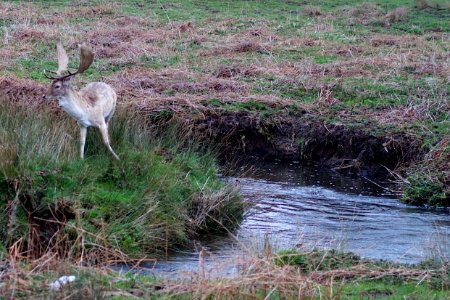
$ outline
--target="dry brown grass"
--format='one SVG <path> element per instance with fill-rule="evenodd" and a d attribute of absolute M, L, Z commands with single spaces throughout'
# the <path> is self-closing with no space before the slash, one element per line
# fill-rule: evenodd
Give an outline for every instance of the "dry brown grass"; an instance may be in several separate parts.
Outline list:
<path fill-rule="evenodd" d="M 443 1 L 442 3 L 438 1 L 418 0 L 416 0 L 415 3 L 415 7 L 419 9 L 440 9 L 444 10 L 446 9 L 450 9 L 450 3 Z"/>
<path fill-rule="evenodd" d="M 407 7 L 399 7 L 387 13 L 386 18 L 392 23 L 400 21 L 405 19 L 408 15 L 409 11 Z"/>
<path fill-rule="evenodd" d="M 419 9 L 423 9 L 432 8 L 432 4 L 429 1 L 425 0 L 416 0 L 415 3 L 415 7 Z"/>
<path fill-rule="evenodd" d="M 45 104 L 43 96 L 47 89 L 44 84 L 38 84 L 34 81 L 26 79 L 9 78 L 5 76 L 0 76 L 0 99 L 7 99 L 7 101 L 14 103 L 19 106 L 34 108 L 32 107 L 38 107 Z"/>
<path fill-rule="evenodd" d="M 187 275 L 186 279 L 174 280 L 169 280 L 164 283 L 164 288 L 161 293 L 177 297 L 183 296 L 193 299 L 204 299 L 210 297 L 217 299 L 307 299 L 311 298 L 335 299 L 340 297 L 340 291 L 344 283 L 362 280 L 392 278 L 413 280 L 418 282 L 431 277 L 434 272 L 403 268 L 374 268 L 366 263 L 362 263 L 351 267 L 333 270 L 321 271 L 313 271 L 307 274 L 298 267 L 288 265 L 280 266 L 276 265 L 277 256 L 267 249 L 263 251 L 249 252 L 245 258 L 235 260 L 238 272 L 227 278 L 211 276 L 204 267 L 204 253 L 199 252 L 199 266 L 197 272 Z M 219 266 L 213 269 L 223 270 L 224 266 Z"/>
<path fill-rule="evenodd" d="M 376 47 L 383 46 L 394 46 L 398 48 L 416 47 L 425 43 L 422 38 L 411 35 L 401 35 L 403 36 L 384 34 L 377 34 L 371 38 L 370 42 L 372 46 Z"/>
<path fill-rule="evenodd" d="M 256 76 L 260 74 L 258 70 L 255 67 L 251 66 L 239 66 L 235 65 L 237 66 L 219 66 L 215 72 L 214 73 L 215 76 L 219 78 L 230 78 L 238 76 L 248 77 L 252 76 Z"/>
<path fill-rule="evenodd" d="M 382 11 L 381 10 L 377 5 L 369 3 L 365 3 L 361 5 L 353 8 L 348 11 L 349 15 L 354 17 L 358 17 L 367 19 L 367 18 L 380 16 L 382 15 Z"/>
<path fill-rule="evenodd" d="M 203 299 L 211 296 L 217 299 L 250 299 L 262 297 L 277 296 L 281 298 L 303 298 L 307 296 L 311 297 L 317 294 L 317 288 L 319 284 L 311 279 L 296 268 L 288 266 L 282 267 L 277 267 L 274 263 L 272 254 L 262 257 L 257 257 L 249 254 L 248 258 L 242 260 L 238 260 L 238 266 L 239 272 L 230 278 L 220 279 L 207 279 L 208 276 L 203 269 L 203 257 L 199 256 L 199 269 L 197 274 L 193 274 L 189 280 L 169 281 L 165 282 L 163 292 L 174 296 L 187 296 L 193 299 Z"/>
<path fill-rule="evenodd" d="M 303 7 L 303 13 L 310 16 L 320 16 L 324 14 L 321 9 L 320 7 L 311 5 L 306 5 L 304 6 Z"/>
<path fill-rule="evenodd" d="M 248 93 L 246 85 L 240 82 L 230 79 L 217 78 L 212 74 L 203 76 L 197 73 L 193 73 L 186 69 L 168 68 L 158 71 L 149 70 L 140 68 L 132 68 L 119 73 L 114 77 L 107 81 L 115 86 L 121 99 L 131 99 L 144 101 L 150 98 L 150 96 L 158 96 L 156 97 L 182 95 L 187 97 L 198 96 L 200 100 L 209 95 L 214 95 L 233 92 L 238 92 L 244 95 Z"/>
<path fill-rule="evenodd" d="M 120 11 L 118 3 L 111 2 L 107 4 L 98 4 L 93 6 L 89 6 L 83 5 L 81 3 L 77 5 L 77 3 L 73 3 L 71 8 L 65 11 L 64 16 L 69 18 L 80 17 L 88 18 L 89 17 L 102 17 L 102 18 L 116 15 L 118 11 Z"/>
<path fill-rule="evenodd" d="M 347 22 L 350 26 L 354 23 L 368 25 L 382 17 L 384 13 L 381 8 L 374 4 L 369 3 L 365 3 L 358 6 L 354 7 L 350 9 L 345 12 L 349 17 Z"/>
<path fill-rule="evenodd" d="M 224 55 L 233 56 L 240 53 L 250 53 L 254 52 L 255 53 L 266 54 L 270 53 L 272 47 L 267 44 L 263 44 L 256 42 L 240 42 L 229 45 L 214 47 L 214 48 L 201 51 L 199 56 L 213 56 Z"/>

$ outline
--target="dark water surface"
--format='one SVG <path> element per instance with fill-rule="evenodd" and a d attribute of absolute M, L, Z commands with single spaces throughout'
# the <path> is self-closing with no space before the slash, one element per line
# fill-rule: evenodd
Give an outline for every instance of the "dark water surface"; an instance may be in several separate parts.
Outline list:
<path fill-rule="evenodd" d="M 228 260 L 236 262 L 261 250 L 265 241 L 269 241 L 274 249 L 299 248 L 303 249 L 322 248 L 330 248 L 353 252 L 365 258 L 374 259 L 382 259 L 405 263 L 416 263 L 434 256 L 449 259 L 450 251 L 450 215 L 448 210 L 437 210 L 408 206 L 398 201 L 392 193 L 374 184 L 368 179 L 341 175 L 335 172 L 314 167 L 303 167 L 297 164 L 273 163 L 258 163 L 250 175 L 237 178 L 227 178 L 228 181 L 238 184 L 244 197 L 255 204 L 250 213 L 236 232 L 230 237 L 220 237 L 199 243 L 206 249 L 205 263 L 209 273 L 226 274 L 236 272 L 233 263 L 220 263 Z M 193 250 L 175 254 L 166 262 L 160 262 L 152 266 L 152 273 L 167 274 L 171 272 L 198 271 L 199 257 L 198 251 Z"/>

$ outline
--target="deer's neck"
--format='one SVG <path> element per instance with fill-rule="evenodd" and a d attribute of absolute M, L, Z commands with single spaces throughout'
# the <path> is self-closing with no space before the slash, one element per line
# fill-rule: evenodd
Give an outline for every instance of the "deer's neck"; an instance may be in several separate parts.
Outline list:
<path fill-rule="evenodd" d="M 65 95 L 59 97 L 58 101 L 60 106 L 71 116 L 76 119 L 78 123 L 86 127 L 91 125 L 87 114 L 86 113 L 85 103 L 83 101 L 82 97 L 73 89 L 71 87 Z"/>

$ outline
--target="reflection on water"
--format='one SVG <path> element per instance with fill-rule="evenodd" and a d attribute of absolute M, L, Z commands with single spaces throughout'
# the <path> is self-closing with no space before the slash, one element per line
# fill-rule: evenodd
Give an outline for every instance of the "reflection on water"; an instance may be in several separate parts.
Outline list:
<path fill-rule="evenodd" d="M 331 248 L 354 252 L 366 258 L 388 260 L 407 263 L 416 263 L 438 253 L 448 258 L 450 247 L 450 216 L 448 210 L 433 210 L 408 206 L 400 202 L 384 189 L 363 178 L 344 176 L 331 171 L 324 170 L 314 167 L 302 167 L 296 164 L 270 163 L 262 163 L 255 166 L 255 170 L 251 175 L 244 178 L 227 178 L 228 181 L 238 184 L 244 197 L 255 204 L 249 216 L 234 235 L 239 240 L 238 244 L 232 237 L 222 237 L 201 243 L 210 253 L 205 260 L 220 260 L 232 256 L 245 256 L 246 252 L 241 248 L 262 247 L 261 243 L 267 236 L 277 249 L 294 248 Z M 186 270 L 196 270 L 198 266 L 198 255 L 195 250 L 175 255 L 169 262 L 157 263 L 153 272 L 162 272 Z M 234 272 L 234 268 L 221 268 L 221 272 Z"/>

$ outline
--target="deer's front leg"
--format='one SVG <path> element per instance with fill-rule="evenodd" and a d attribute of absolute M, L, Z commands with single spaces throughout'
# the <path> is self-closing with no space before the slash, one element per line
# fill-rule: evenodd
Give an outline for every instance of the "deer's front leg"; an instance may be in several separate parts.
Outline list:
<path fill-rule="evenodd" d="M 80 152 L 81 158 L 83 161 L 84 157 L 84 150 L 86 138 L 87 132 L 87 127 L 80 125 Z"/>

